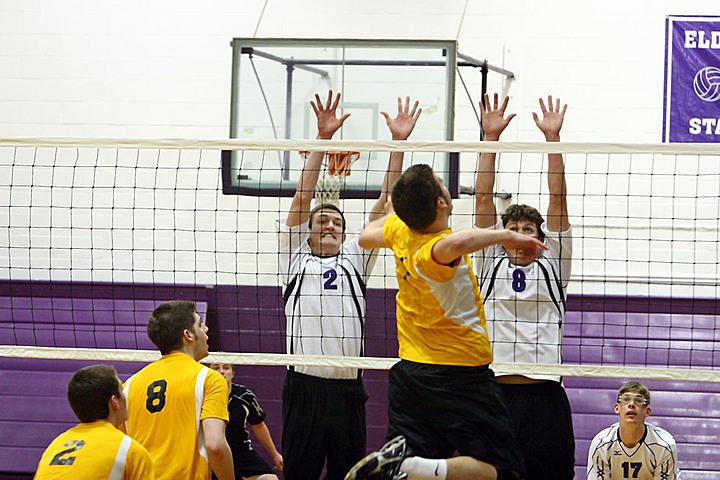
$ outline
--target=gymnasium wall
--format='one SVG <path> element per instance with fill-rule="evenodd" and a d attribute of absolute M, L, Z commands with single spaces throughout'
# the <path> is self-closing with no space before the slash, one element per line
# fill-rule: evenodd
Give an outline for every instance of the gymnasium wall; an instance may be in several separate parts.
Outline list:
<path fill-rule="evenodd" d="M 161 0 L 149 3 L 135 0 L 102 4 L 88 0 L 32 0 L 0 3 L 0 133 L 5 136 L 225 138 L 229 130 L 230 72 L 230 41 L 232 37 L 458 39 L 461 52 L 516 72 L 517 79 L 510 85 L 514 108 L 521 117 L 506 134 L 506 140 L 541 140 L 529 116 L 539 96 L 553 93 L 568 101 L 573 109 L 563 133 L 571 141 L 658 142 L 661 133 L 664 32 L 664 17 L 669 14 L 720 15 L 720 5 L 704 1 L 667 0 L 652 2 L 575 2 L 570 0 L 491 2 L 457 0 L 393 1 L 371 0 L 357 4 L 332 1 L 259 0 L 194 2 Z M 477 139 L 474 116 L 467 107 L 457 113 L 457 140 Z M 489 88 L 499 89 L 499 78 Z"/>
<path fill-rule="evenodd" d="M 576 2 L 571 0 L 494 2 L 454 0 L 395 1 L 371 0 L 360 2 L 269 0 L 154 1 L 96 2 L 88 0 L 26 0 L 22 2 L 0 2 L 0 137 L 38 136 L 184 138 L 227 138 L 229 132 L 231 55 L 230 42 L 232 37 L 458 39 L 461 52 L 516 72 L 516 80 L 502 85 L 500 76 L 491 76 L 490 91 L 503 89 L 512 96 L 511 110 L 519 114 L 502 139 L 509 141 L 542 141 L 531 117 L 540 95 L 555 94 L 571 106 L 563 130 L 563 140 L 574 142 L 660 142 L 662 123 L 664 16 L 671 14 L 720 15 L 720 3 L 694 0 Z M 224 224 L 217 236 L 194 239 L 220 245 L 222 256 L 212 260 L 228 271 L 206 278 L 178 278 L 118 272 L 147 286 L 155 280 L 162 283 L 230 284 L 276 286 L 275 265 L 252 256 L 230 260 L 239 243 L 252 239 L 253 244 L 242 248 L 275 254 L 274 213 L 287 209 L 288 200 L 224 198 L 220 201 Z M 692 419 L 676 426 L 685 443 L 695 443 L 706 455 L 688 459 L 697 470 L 710 472 L 693 478 L 712 478 L 720 468 L 704 459 L 717 457 L 718 424 L 712 419 L 704 423 L 711 433 L 699 433 L 694 423 L 706 415 L 717 416 L 716 391 L 692 397 L 694 387 L 666 384 L 667 392 L 656 399 L 658 417 L 663 418 L 663 397 L 678 417 L 687 416 L 680 399 L 690 399 Z M 573 385 L 573 406 L 578 422 L 590 431 L 612 420 L 606 411 L 615 382 L 597 386 Z M 269 404 L 275 437 L 278 442 L 280 368 L 258 370 L 259 378 L 274 377 L 256 387 Z M 36 366 L 22 374 L 39 382 L 37 397 L 55 396 L 42 407 L 62 402 L 62 386 L 71 369 L 58 376 L 47 372 L 36 377 Z M 457 93 L 456 140 L 477 140 L 477 122 L 469 104 Z M 1 383 L 0 402 L 33 412 L 16 394 L 12 383 Z M 375 445 L 382 436 L 383 403 L 368 406 L 375 420 L 370 426 Z M 266 277 L 236 283 L 235 272 L 253 272 L 260 268 Z M 114 273 L 109 270 L 74 280 L 130 281 L 126 278 L 102 277 Z M 13 431 L 21 431 L 22 421 L 3 431 L 5 446 L 14 440 Z M 0 237 L 0 246 L 18 245 L 20 238 Z M 458 213 L 470 213 L 471 201 L 458 201 Z M 211 155 L 199 162 L 213 169 L 220 161 Z M 588 440 L 586 435 L 578 444 L 579 467 Z M 382 398 L 382 377 L 371 388 Z M 50 388 L 41 383 L 55 376 L 61 381 Z M 471 158 L 462 164 L 467 176 L 473 167 Z M 51 278 L 70 280 L 64 269 Z M 349 216 L 351 226 L 360 224 L 359 214 Z M 10 280 L 25 280 L 23 272 L 10 275 Z M 5 375 L 11 375 L 16 363 L 8 362 Z M 365 208 L 356 201 L 351 210 Z M 215 343 L 231 351 L 235 346 Z"/>
<path fill-rule="evenodd" d="M 208 320 L 211 349 L 232 352 L 283 352 L 284 326 L 280 291 L 271 287 L 225 286 L 206 288 L 186 286 L 47 282 L 0 282 L 0 345 L 18 335 L 37 335 L 42 346 L 49 339 L 65 347 L 107 347 L 109 338 L 121 345 L 138 342 L 140 348 L 149 348 L 143 333 L 149 310 L 170 296 L 195 301 Z M 711 345 L 720 325 L 720 307 L 714 301 L 575 296 L 568 299 L 563 355 L 567 363 L 661 365 L 720 367 L 720 354 L 700 344 Z M 91 362 L 83 361 L 0 358 L 0 479 L 4 473 L 31 474 L 45 446 L 58 434 L 76 422 L 66 400 L 66 383 L 75 370 Z M 678 381 L 647 381 L 653 397 L 651 421 L 671 431 L 677 441 L 680 465 L 687 480 L 711 480 L 720 472 L 717 441 L 720 431 L 719 384 Z M 583 479 L 590 439 L 601 429 L 618 420 L 612 409 L 618 387 L 628 379 L 571 377 L 564 380 L 572 408 L 576 442 L 576 478 Z M 369 289 L 366 351 L 369 356 L 397 356 L 395 322 L 392 313 L 394 304 L 393 291 Z M 238 366 L 237 381 L 245 384 L 256 393 L 267 412 L 267 422 L 278 447 L 281 442 L 281 395 L 284 367 Z M 364 378 L 368 393 L 368 449 L 376 449 L 384 443 L 387 406 L 387 371 L 366 371 Z M 143 366 L 136 362 L 114 362 L 123 381 Z M 87 318 L 102 323 L 114 318 L 122 328 L 103 331 L 102 325 L 85 332 Z M 682 349 L 667 349 L 691 341 L 698 349 L 689 356 L 682 356 Z M 708 328 L 699 331 L 691 327 L 702 324 Z"/>
<path fill-rule="evenodd" d="M 489 91 L 503 90 L 512 96 L 511 111 L 519 113 L 502 138 L 508 141 L 542 141 L 531 117 L 540 95 L 554 94 L 569 104 L 562 140 L 573 142 L 660 142 L 661 125 L 665 14 L 720 14 L 720 5 L 700 1 L 626 2 L 546 2 L 410 1 L 386 2 L 373 0 L 351 5 L 333 1 L 280 1 L 144 2 L 134 1 L 106 4 L 88 1 L 33 0 L 0 3 L 0 137 L 37 136 L 192 138 L 227 138 L 229 132 L 231 56 L 230 40 L 234 37 L 458 39 L 461 52 L 513 71 L 517 78 L 506 85 L 499 74 L 490 74 Z M 634 272 L 625 264 L 623 274 L 662 278 L 662 285 L 647 289 L 642 277 L 640 289 L 628 290 L 622 277 L 612 294 L 714 296 L 717 289 L 682 288 L 700 277 L 705 283 L 717 272 L 694 266 L 692 258 L 718 258 L 711 243 L 697 252 L 679 249 L 677 242 L 631 245 L 606 243 L 605 222 L 588 223 L 587 217 L 604 218 L 607 211 L 630 211 L 626 203 L 587 205 L 591 196 L 569 202 L 576 233 L 585 237 L 574 274 L 606 279 L 605 266 L 591 263 L 589 258 L 602 258 L 608 248 L 642 262 Z M 274 259 L 260 262 L 251 254 L 229 259 L 243 244 L 247 250 L 273 253 L 277 247 L 273 222 L 288 206 L 288 199 L 221 198 L 215 226 L 196 240 L 216 247 L 221 254 L 208 262 L 235 267 L 222 278 L 167 278 L 131 274 L 136 282 L 231 283 L 276 285 Z M 477 118 L 460 86 L 456 95 L 456 140 L 478 140 Z M 220 189 L 214 169 L 220 161 L 212 150 L 197 160 L 191 152 L 179 162 L 186 166 L 196 162 L 203 166 L 202 188 Z M 695 231 L 715 232 L 675 223 L 676 219 L 665 219 L 646 234 L 659 238 L 694 238 Z M 570 195 L 577 194 L 589 165 L 571 160 L 567 164 Z M 471 225 L 472 200 L 466 197 L 456 201 L 455 229 Z M 461 185 L 472 185 L 475 160 L 473 154 L 461 157 Z M 516 175 L 498 176 L 498 191 L 524 192 Z M 351 230 L 361 223 L 359 212 L 369 207 L 356 201 L 345 204 Z M 609 293 L 607 280 L 597 285 L 585 284 L 581 293 Z M 53 182 L 84 180 L 55 168 Z M 641 160 L 639 165 L 664 171 L 674 165 Z M 514 195 L 513 200 L 543 206 L 543 199 Z M 612 235 L 624 239 L 635 224 L 613 230 Z M 74 151 L 69 160 L 50 159 L 49 165 L 75 165 Z M 154 219 L 136 210 L 136 224 L 150 224 Z M 133 178 L 117 177 L 119 197 Z M 189 199 L 199 210 L 207 199 L 214 206 L 213 196 Z M 180 218 L 206 225 L 209 216 Z M 669 269 L 668 258 L 691 259 Z M 116 211 L 115 225 L 122 225 L 127 216 Z M 161 263 L 145 269 L 154 272 L 167 270 Z M 383 279 L 374 286 L 392 286 L 393 279 Z M 607 162 L 609 167 L 625 168 L 622 162 Z M 54 278 L 69 279 L 69 275 L 57 271 Z M 649 186 L 642 184 L 632 191 L 645 192 Z M 671 211 L 652 200 L 658 211 Z M 667 278 L 674 279 L 674 292 L 667 285 Z M 171 169 L 176 154 L 168 151 Z M 477 85 L 471 85 L 471 91 L 477 101 Z M 203 264 L 205 256 L 195 256 L 194 261 Z M 113 167 L 114 157 L 101 164 Z M 35 219 L 46 214 L 35 209 Z M 23 245 L 13 237 L 7 243 Z M 260 268 L 263 278 L 253 276 Z M 702 205 L 700 212 L 713 211 Z M 579 293 L 577 282 L 570 287 Z M 158 254 L 153 261 L 164 262 Z"/>

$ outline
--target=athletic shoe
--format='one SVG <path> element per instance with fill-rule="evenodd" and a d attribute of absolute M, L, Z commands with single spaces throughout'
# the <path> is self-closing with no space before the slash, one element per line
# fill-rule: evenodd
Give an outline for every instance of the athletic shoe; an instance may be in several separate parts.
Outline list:
<path fill-rule="evenodd" d="M 406 455 L 406 439 L 402 436 L 398 436 L 384 445 L 379 451 L 373 452 L 358 462 L 346 475 L 345 480 L 403 480 L 407 479 L 407 474 L 399 471 L 402 462 Z"/>

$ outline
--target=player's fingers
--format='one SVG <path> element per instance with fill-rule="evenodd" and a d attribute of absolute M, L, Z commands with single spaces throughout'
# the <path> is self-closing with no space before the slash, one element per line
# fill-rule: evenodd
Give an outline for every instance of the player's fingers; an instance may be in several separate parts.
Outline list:
<path fill-rule="evenodd" d="M 409 114 L 410 114 L 410 116 L 416 117 L 415 116 L 419 106 L 419 101 L 416 100 L 413 105 L 413 107 Z"/>
<path fill-rule="evenodd" d="M 422 112 L 422 108 L 418 108 L 417 111 L 412 116 L 414 120 L 417 120 Z M 416 106 L 417 108 L 417 105 Z"/>
<path fill-rule="evenodd" d="M 493 108 L 494 110 L 498 110 L 498 101 L 499 97 L 497 91 L 495 94 L 494 92 L 493 104 Z"/>
<path fill-rule="evenodd" d="M 504 99 L 501 109 L 504 115 L 504 113 L 509 103 L 509 96 L 506 96 Z"/>
<path fill-rule="evenodd" d="M 341 95 L 339 91 L 335 97 L 335 98 L 331 108 L 332 110 L 336 110 L 339 104 L 340 99 Z"/>
<path fill-rule="evenodd" d="M 541 111 L 543 114 L 544 116 L 547 112 L 547 110 L 544 102 L 542 98 L 543 97 L 539 98 L 539 103 Z"/>
<path fill-rule="evenodd" d="M 483 97 L 479 103 L 479 107 L 481 111 L 481 113 L 486 113 L 487 106 L 489 102 L 489 94 L 486 92 Z"/>

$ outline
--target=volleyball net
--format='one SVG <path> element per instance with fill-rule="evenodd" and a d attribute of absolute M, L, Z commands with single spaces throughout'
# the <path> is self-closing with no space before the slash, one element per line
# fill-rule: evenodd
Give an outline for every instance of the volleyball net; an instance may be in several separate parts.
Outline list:
<path fill-rule="evenodd" d="M 498 151 L 495 199 L 499 212 L 512 203 L 534 205 L 544 215 L 548 202 L 545 159 L 550 152 L 564 153 L 570 220 L 573 226 L 574 247 L 563 337 L 563 365 L 501 364 L 504 372 L 581 376 L 720 381 L 719 233 L 720 223 L 720 155 L 713 145 L 655 145 L 425 142 L 211 141 L 60 139 L 0 139 L 0 221 L 6 226 L 0 240 L 0 356 L 149 362 L 159 356 L 144 333 L 150 311 L 161 302 L 180 298 L 195 301 L 211 330 L 211 360 L 260 365 L 342 365 L 373 369 L 388 369 L 397 359 L 394 298 L 397 287 L 392 254 L 381 251 L 368 285 L 364 357 L 287 355 L 276 221 L 285 217 L 307 151 L 330 151 L 320 180 L 330 186 L 318 194 L 334 199 L 346 214 L 349 238 L 359 228 L 375 200 L 369 194 L 382 178 L 390 151 L 405 150 L 405 167 L 421 162 L 432 165 L 457 193 L 451 223 L 454 230 L 473 227 L 474 186 L 479 151 Z M 228 185 L 239 179 L 258 193 L 228 194 Z"/>

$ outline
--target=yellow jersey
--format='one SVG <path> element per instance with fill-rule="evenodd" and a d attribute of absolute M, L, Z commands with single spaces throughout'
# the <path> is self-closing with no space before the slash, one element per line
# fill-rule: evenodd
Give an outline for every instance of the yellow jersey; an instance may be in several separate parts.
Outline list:
<path fill-rule="evenodd" d="M 176 352 L 164 356 L 159 360 L 148 365 L 127 380 L 124 385 L 128 408 L 128 420 L 125 425 L 127 433 L 143 445 L 149 452 L 154 464 L 157 480 L 206 480 L 211 478 L 207 452 L 200 422 L 206 418 L 218 418 L 228 422 L 227 400 L 229 395 L 227 383 L 221 374 L 202 365 L 184 353 Z"/>
<path fill-rule="evenodd" d="M 468 256 L 464 256 L 454 265 L 440 265 L 432 257 L 433 246 L 445 236 L 453 232 L 449 229 L 436 233 L 424 234 L 413 231 L 402 222 L 399 217 L 392 215 L 387 218 L 383 227 L 384 244 L 394 251 L 399 289 L 396 297 L 399 355 L 402 359 L 421 363 L 441 365 L 476 366 L 491 364 L 493 359 L 479 286 Z"/>
<path fill-rule="evenodd" d="M 42 455 L 34 479 L 39 480 L 150 480 L 155 478 L 151 459 L 147 449 L 105 420 L 95 422 L 81 423 L 67 430 L 54 439 Z"/>

